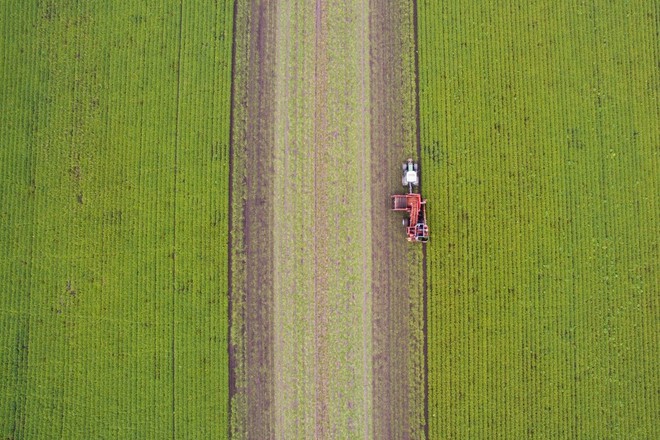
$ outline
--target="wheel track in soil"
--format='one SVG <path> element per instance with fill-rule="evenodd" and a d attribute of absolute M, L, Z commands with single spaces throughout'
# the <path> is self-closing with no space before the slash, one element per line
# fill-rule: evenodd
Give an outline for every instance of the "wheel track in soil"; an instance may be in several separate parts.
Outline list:
<path fill-rule="evenodd" d="M 245 75 L 244 81 L 233 86 L 232 117 L 232 203 L 241 203 L 231 220 L 230 252 L 233 256 L 231 264 L 230 308 L 231 312 L 230 357 L 230 433 L 241 438 L 265 439 L 274 437 L 273 408 L 274 393 L 273 376 L 273 179 L 274 57 L 273 46 L 275 3 L 263 0 L 248 4 L 237 1 L 236 8 L 234 64 L 234 80 L 240 64 L 240 75 Z"/>
<path fill-rule="evenodd" d="M 373 374 L 374 438 L 419 438 L 423 437 L 423 388 L 409 375 L 412 370 L 415 377 L 423 374 L 422 352 L 418 335 L 422 318 L 419 307 L 423 294 L 418 287 L 420 272 L 419 265 L 419 248 L 406 242 L 400 216 L 394 214 L 389 210 L 390 194 L 401 193 L 400 172 L 401 163 L 408 157 L 419 157 L 416 115 L 416 104 L 414 43 L 411 38 L 414 22 L 410 4 L 381 0 L 371 0 L 371 126 L 372 190 L 373 302 Z"/>

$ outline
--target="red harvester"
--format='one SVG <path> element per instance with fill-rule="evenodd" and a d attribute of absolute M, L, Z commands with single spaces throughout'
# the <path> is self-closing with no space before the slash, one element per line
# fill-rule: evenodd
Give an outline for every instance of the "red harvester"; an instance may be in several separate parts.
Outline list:
<path fill-rule="evenodd" d="M 429 238 L 429 229 L 426 223 L 425 207 L 426 201 L 422 199 L 420 194 L 413 191 L 413 187 L 419 186 L 418 168 L 418 164 L 411 159 L 402 165 L 403 174 L 402 181 L 403 185 L 408 187 L 408 194 L 398 195 L 392 195 L 393 211 L 405 211 L 410 215 L 402 220 L 407 232 L 407 240 L 411 242 L 427 242 Z"/>

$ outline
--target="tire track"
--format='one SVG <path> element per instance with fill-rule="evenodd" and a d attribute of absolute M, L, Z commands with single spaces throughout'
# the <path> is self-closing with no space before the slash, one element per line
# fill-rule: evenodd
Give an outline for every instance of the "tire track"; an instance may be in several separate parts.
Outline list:
<path fill-rule="evenodd" d="M 422 293 L 419 288 L 421 272 L 422 249 L 407 242 L 401 226 L 401 217 L 395 215 L 389 210 L 390 195 L 401 191 L 400 175 L 401 163 L 408 157 L 420 158 L 416 113 L 414 22 L 414 4 L 372 0 L 370 13 L 371 41 L 371 128 L 372 190 L 373 302 L 373 371 L 374 438 L 421 438 L 424 434 L 423 385 L 419 384 L 424 374 L 423 363 L 423 345 L 418 336 L 423 324 Z"/>
<path fill-rule="evenodd" d="M 231 433 L 232 438 L 265 439 L 274 438 L 273 325 L 273 175 L 274 115 L 274 47 L 276 3 L 265 0 L 250 3 L 238 2 L 235 23 L 236 34 L 235 41 L 233 117 L 232 140 L 232 197 L 237 206 L 233 206 L 231 238 L 232 260 L 230 365 L 231 375 Z"/>

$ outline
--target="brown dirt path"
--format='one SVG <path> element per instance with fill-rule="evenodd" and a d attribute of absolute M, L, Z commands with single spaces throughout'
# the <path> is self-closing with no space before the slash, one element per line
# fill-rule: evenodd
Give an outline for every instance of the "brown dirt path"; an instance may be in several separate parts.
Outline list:
<path fill-rule="evenodd" d="M 274 43 L 276 3 L 271 1 L 237 2 L 234 68 L 234 89 L 232 143 L 233 158 L 232 177 L 231 283 L 230 290 L 231 311 L 230 338 L 230 368 L 231 430 L 232 438 L 267 439 L 274 437 L 273 409 L 274 391 L 273 378 L 273 171 L 274 109 Z"/>
<path fill-rule="evenodd" d="M 371 63 L 371 166 L 373 275 L 373 377 L 374 439 L 395 439 L 422 438 L 424 422 L 423 355 L 423 336 L 420 332 L 423 322 L 422 292 L 419 282 L 420 278 L 421 248 L 406 242 L 400 216 L 390 213 L 390 194 L 404 192 L 400 182 L 401 163 L 408 157 L 417 158 L 417 136 L 413 14 L 412 7 L 407 1 L 372 0 L 370 13 Z"/>
<path fill-rule="evenodd" d="M 286 1 L 265 1 L 237 2 L 234 79 L 232 196 L 230 378 L 232 438 L 421 438 L 423 421 L 423 369 L 421 340 L 420 248 L 406 243 L 399 218 L 389 211 L 390 194 L 400 190 L 400 162 L 408 156 L 415 156 L 414 53 L 411 6 L 402 0 Z"/>

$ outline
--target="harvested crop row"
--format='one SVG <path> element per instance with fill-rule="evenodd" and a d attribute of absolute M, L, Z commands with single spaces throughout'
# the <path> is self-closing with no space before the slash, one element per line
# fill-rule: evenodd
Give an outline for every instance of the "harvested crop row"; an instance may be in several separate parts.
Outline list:
<path fill-rule="evenodd" d="M 235 20 L 232 119 L 231 237 L 230 334 L 230 430 L 232 438 L 273 438 L 273 432 L 273 196 L 274 86 L 274 60 L 275 4 L 267 1 L 237 1 Z"/>
<path fill-rule="evenodd" d="M 419 436 L 423 428 L 423 394 L 421 249 L 408 247 L 398 219 L 389 212 L 390 193 L 400 190 L 400 162 L 415 152 L 414 58 L 411 9 L 401 1 L 394 10 L 384 3 L 291 1 L 278 3 L 276 9 L 268 2 L 238 3 L 237 18 L 234 109 L 232 245 L 231 363 L 232 369 L 232 431 L 238 439 L 269 436 L 288 438 L 370 438 Z"/>
<path fill-rule="evenodd" d="M 372 218 L 373 362 L 374 438 L 424 438 L 423 293 L 422 247 L 408 243 L 401 223 L 402 217 L 391 212 L 391 195 L 407 191 L 401 185 L 401 163 L 409 157 L 417 159 L 417 136 L 415 74 L 415 50 L 413 14 L 413 5 L 407 1 L 372 1 L 370 5 L 371 85 L 371 180 Z"/>
<path fill-rule="evenodd" d="M 315 438 L 318 412 L 318 373 L 316 347 L 318 340 L 316 326 L 317 299 L 315 295 L 316 273 L 316 175 L 315 122 L 316 104 L 314 63 L 316 55 L 316 4 L 308 1 L 283 2 L 277 14 L 276 53 L 278 64 L 276 75 L 276 95 L 275 148 L 274 204 L 275 208 L 274 235 L 275 298 L 273 314 L 276 324 L 274 328 L 275 352 L 274 359 L 275 379 L 275 432 L 282 438 Z"/>

